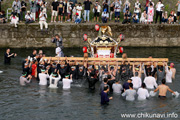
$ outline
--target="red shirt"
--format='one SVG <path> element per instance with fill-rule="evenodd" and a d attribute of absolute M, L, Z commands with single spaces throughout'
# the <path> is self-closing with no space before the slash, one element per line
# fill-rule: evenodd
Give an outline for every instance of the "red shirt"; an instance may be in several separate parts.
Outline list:
<path fill-rule="evenodd" d="M 149 0 L 146 0 L 146 7 L 148 7 Z"/>
<path fill-rule="evenodd" d="M 34 64 L 32 66 L 32 71 L 31 75 L 34 76 L 35 76 L 37 66 L 38 65 Z"/>

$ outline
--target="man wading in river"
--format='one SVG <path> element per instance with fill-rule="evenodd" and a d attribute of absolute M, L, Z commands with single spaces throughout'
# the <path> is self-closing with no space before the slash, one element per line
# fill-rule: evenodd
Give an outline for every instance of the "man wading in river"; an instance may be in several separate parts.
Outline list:
<path fill-rule="evenodd" d="M 162 84 L 158 86 L 156 90 L 153 91 L 156 92 L 159 90 L 159 98 L 161 98 L 165 99 L 166 97 L 167 90 L 174 94 L 176 93 L 170 89 L 167 85 L 164 84 L 166 83 L 165 79 L 162 79 Z"/>
<path fill-rule="evenodd" d="M 4 64 L 10 64 L 11 62 L 11 57 L 13 57 L 13 58 L 17 56 L 17 54 L 15 53 L 10 53 L 10 49 L 7 49 L 5 54 L 4 55 Z"/>

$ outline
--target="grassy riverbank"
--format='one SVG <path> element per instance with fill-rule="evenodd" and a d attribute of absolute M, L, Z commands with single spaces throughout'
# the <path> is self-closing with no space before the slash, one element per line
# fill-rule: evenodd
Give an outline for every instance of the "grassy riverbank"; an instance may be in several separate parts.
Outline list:
<path fill-rule="evenodd" d="M 171 10 L 175 10 L 176 12 L 177 8 L 176 6 L 175 6 L 178 0 L 163 0 L 163 4 L 165 5 L 165 11 L 168 11 L 169 14 Z M 12 2 L 15 0 L 3 0 L 2 5 L 2 10 L 6 12 L 7 8 L 11 8 L 12 6 Z M 51 8 L 50 10 L 51 6 L 51 2 L 54 0 L 45 0 L 48 1 L 47 11 L 48 17 L 48 21 L 50 21 L 51 13 Z M 142 11 L 144 10 L 145 6 L 146 0 L 140 0 L 141 5 L 142 7 Z M 131 1 L 131 5 L 130 9 L 133 14 L 133 9 L 134 9 L 133 7 L 136 0 L 129 0 Z M 93 14 L 91 10 L 90 16 L 90 20 L 94 21 L 93 20 Z M 29 6 L 29 0 L 23 0 L 26 1 L 27 4 L 28 2 L 27 7 L 28 11 L 30 7 Z M 158 0 L 151 0 L 156 4 Z M 79 0 L 77 1 L 83 3 L 84 0 Z M 123 15 L 122 13 L 121 16 L 121 20 L 122 22 Z M 124 2 L 126 0 L 122 0 L 124 4 Z M 95 0 L 92 0 L 93 3 Z"/>

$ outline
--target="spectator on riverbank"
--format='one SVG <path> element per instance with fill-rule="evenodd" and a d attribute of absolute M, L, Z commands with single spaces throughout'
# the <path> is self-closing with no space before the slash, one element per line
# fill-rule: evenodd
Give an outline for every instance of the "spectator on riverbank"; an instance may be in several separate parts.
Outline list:
<path fill-rule="evenodd" d="M 36 18 L 36 4 L 37 4 L 35 0 L 31 0 L 30 3 L 30 10 L 32 17 L 34 20 L 35 22 Z"/>
<path fill-rule="evenodd" d="M 133 16 L 133 23 L 139 23 L 139 19 L 137 14 L 135 13 Z"/>
<path fill-rule="evenodd" d="M 172 15 L 170 13 L 170 15 L 168 19 L 168 24 L 173 24 L 174 23 L 174 19 Z"/>
<path fill-rule="evenodd" d="M 180 0 L 177 1 L 179 2 L 175 5 L 178 6 L 177 15 L 177 19 L 179 22 L 180 10 Z"/>
<path fill-rule="evenodd" d="M 156 4 L 156 17 L 155 22 L 156 24 L 159 16 L 160 18 L 160 20 L 159 21 L 161 25 L 162 19 L 162 12 L 164 8 L 164 5 L 162 4 L 162 0 L 158 0 L 160 1 Z"/>
<path fill-rule="evenodd" d="M 164 24 L 168 22 L 168 15 L 166 10 L 162 15 L 162 23 L 164 23 Z"/>
<path fill-rule="evenodd" d="M 42 0 L 36 0 L 36 19 L 38 19 L 38 15 L 39 17 L 41 10 L 40 12 Z"/>
<path fill-rule="evenodd" d="M 125 14 L 124 15 L 124 19 L 122 23 L 123 24 L 127 24 L 125 23 L 130 24 L 131 20 L 131 12 L 127 9 Z"/>
<path fill-rule="evenodd" d="M 59 22 L 58 20 L 59 24 L 61 21 L 61 24 L 63 20 L 64 8 L 65 10 L 64 2 L 61 0 L 60 0 L 58 8 L 58 18 Z"/>
<path fill-rule="evenodd" d="M 107 23 L 107 22 L 109 18 L 109 12 L 108 14 L 107 9 L 103 9 L 105 10 L 103 11 L 101 17 L 102 15 L 102 21 L 103 23 Z"/>
<path fill-rule="evenodd" d="M 4 12 L 2 12 L 4 11 L 0 12 L 0 23 L 6 23 L 6 20 Z"/>
<path fill-rule="evenodd" d="M 25 22 L 26 20 L 25 24 L 32 23 L 34 22 L 34 20 L 31 14 L 30 15 L 30 11 L 27 11 L 27 14 L 25 16 Z"/>
<path fill-rule="evenodd" d="M 77 10 L 76 11 L 76 6 L 74 6 L 72 10 L 72 22 L 75 22 Z"/>
<path fill-rule="evenodd" d="M 72 9 L 72 3 L 70 1 L 67 9 L 67 21 L 70 22 L 71 21 Z"/>
<path fill-rule="evenodd" d="M 96 4 L 95 2 L 93 10 L 94 14 L 94 23 L 95 21 L 98 22 L 99 22 L 99 19 L 101 7 L 98 2 L 97 0 L 96 0 Z M 97 17 L 97 20 L 96 19 Z"/>
<path fill-rule="evenodd" d="M 172 10 L 170 14 L 172 16 L 173 20 L 172 24 L 176 23 L 177 19 L 177 16 L 174 10 Z"/>
<path fill-rule="evenodd" d="M 147 15 L 148 11 L 149 0 L 146 0 L 145 11 L 146 9 L 146 13 Z"/>
<path fill-rule="evenodd" d="M 17 27 L 19 26 L 17 26 L 18 24 L 19 19 L 13 12 L 10 17 L 11 22 L 10 23 L 10 24 L 14 24 L 16 28 Z"/>
<path fill-rule="evenodd" d="M 80 18 L 78 13 L 76 13 L 75 22 L 75 24 L 77 24 L 81 23 L 82 19 L 83 18 Z"/>
<path fill-rule="evenodd" d="M 146 24 L 147 22 L 147 16 L 146 11 L 145 9 L 141 15 L 140 22 L 141 23 Z"/>
<path fill-rule="evenodd" d="M 51 5 L 51 11 L 52 13 L 51 18 L 51 22 L 56 22 L 57 14 L 58 16 L 58 10 L 59 2 L 56 0 L 54 0 Z"/>
<path fill-rule="evenodd" d="M 1 11 L 1 2 L 4 0 L 0 0 L 0 13 Z"/>
<path fill-rule="evenodd" d="M 148 23 L 151 24 L 153 22 L 154 12 L 153 4 L 151 2 L 150 5 L 148 8 Z"/>
<path fill-rule="evenodd" d="M 124 14 L 124 16 L 127 11 L 128 10 L 129 12 L 130 6 L 131 5 L 129 1 L 130 0 L 126 0 L 126 1 L 123 6 L 124 6 L 123 12 Z"/>
<path fill-rule="evenodd" d="M 141 9 L 141 2 L 140 4 L 139 0 L 138 0 L 135 2 L 134 9 L 134 15 L 135 13 L 138 17 L 139 18 L 140 17 Z"/>
<path fill-rule="evenodd" d="M 40 10 L 44 10 L 47 14 L 47 2 L 44 0 L 42 0 L 40 6 Z"/>
<path fill-rule="evenodd" d="M 21 18 L 20 21 L 23 21 L 26 14 L 26 10 L 27 6 L 26 2 L 23 0 L 21 3 L 21 9 L 20 14 Z"/>
<path fill-rule="evenodd" d="M 77 14 L 76 12 L 75 19 L 75 23 L 80 23 L 82 20 L 81 15 L 82 7 L 80 2 L 76 8 Z"/>
<path fill-rule="evenodd" d="M 109 12 L 109 8 L 111 1 L 109 0 L 104 0 L 102 6 L 103 4 L 103 12 L 105 8 L 107 11 L 108 12 Z"/>
<path fill-rule="evenodd" d="M 120 14 L 122 2 L 121 0 L 115 0 L 113 4 L 114 4 L 113 7 L 114 5 L 115 18 L 115 22 L 119 22 L 120 16 Z"/>
<path fill-rule="evenodd" d="M 43 29 L 43 25 L 45 25 L 45 28 L 47 32 L 48 26 L 48 25 L 46 21 L 47 17 L 47 15 L 45 11 L 44 10 L 40 13 L 39 17 L 39 21 L 41 32 Z"/>
<path fill-rule="evenodd" d="M 12 5 L 13 13 L 17 16 L 18 14 L 19 20 L 21 19 L 20 15 L 21 7 L 21 2 L 19 0 L 15 0 Z"/>
<path fill-rule="evenodd" d="M 64 2 L 64 12 L 65 22 L 67 21 L 69 10 L 70 5 L 71 6 L 69 2 L 66 0 Z"/>
<path fill-rule="evenodd" d="M 110 20 L 112 20 L 112 16 L 114 12 L 114 6 L 115 8 L 114 3 L 113 1 L 110 6 Z"/>
<path fill-rule="evenodd" d="M 89 16 L 91 5 L 92 4 L 91 0 L 85 0 L 83 4 L 84 4 L 84 22 L 86 22 L 86 16 L 87 18 L 88 23 L 89 21 Z"/>

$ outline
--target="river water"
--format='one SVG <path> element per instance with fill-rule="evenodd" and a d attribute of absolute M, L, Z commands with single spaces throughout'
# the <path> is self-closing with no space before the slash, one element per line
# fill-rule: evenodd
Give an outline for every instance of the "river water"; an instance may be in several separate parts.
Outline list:
<path fill-rule="evenodd" d="M 134 114 L 146 113 L 151 114 L 160 113 L 158 114 L 171 113 L 175 113 L 176 117 L 180 114 L 180 98 L 173 98 L 169 92 L 166 100 L 161 100 L 157 97 L 152 97 L 147 100 L 143 101 L 138 101 L 130 102 L 126 101 L 121 97 L 117 95 L 113 95 L 113 99 L 108 106 L 100 106 L 100 98 L 98 89 L 99 83 L 97 84 L 95 93 L 89 92 L 86 84 L 82 86 L 72 86 L 71 91 L 63 91 L 61 87 L 56 90 L 52 90 L 47 88 L 40 87 L 37 82 L 33 82 L 28 86 L 22 88 L 19 84 L 19 78 L 22 72 L 21 64 L 23 59 L 32 53 L 32 49 L 12 49 L 12 52 L 16 52 L 18 55 L 16 58 L 12 59 L 12 64 L 9 66 L 3 64 L 3 55 L 6 49 L 1 49 L 0 56 L 0 70 L 4 72 L 0 76 L 0 120 L 59 120 L 99 120 L 103 119 L 108 120 L 123 120 L 126 118 L 122 118 L 121 114 L 127 113 Z M 170 62 L 174 62 L 177 70 L 176 79 L 172 84 L 168 84 L 170 88 L 176 91 L 180 92 L 179 87 L 180 89 L 180 48 L 124 48 L 124 52 L 128 53 L 128 57 L 132 57 L 137 58 L 141 57 L 144 58 L 150 55 L 154 57 L 165 58 L 169 58 Z M 78 49 L 73 48 L 69 49 L 65 48 L 64 51 L 65 55 L 83 56 L 82 49 L 76 48 Z M 47 56 L 54 56 L 54 48 L 47 48 L 42 50 L 44 50 Z M 167 118 L 170 120 L 173 118 Z"/>

